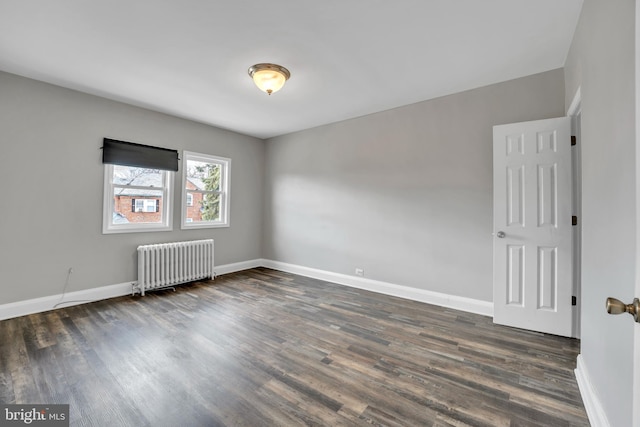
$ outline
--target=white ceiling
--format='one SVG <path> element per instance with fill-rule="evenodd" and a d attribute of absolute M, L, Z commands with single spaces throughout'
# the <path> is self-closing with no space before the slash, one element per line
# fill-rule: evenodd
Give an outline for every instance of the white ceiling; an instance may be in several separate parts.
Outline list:
<path fill-rule="evenodd" d="M 262 138 L 266 138 L 397 107 L 456 92 L 563 67 L 582 5 L 582 0 L 247 0 L 0 0 L 0 70 L 2 70 Z M 258 90 L 246 73 L 249 66 L 262 62 L 273 62 L 287 67 L 293 75 L 281 91 L 270 96 Z"/>

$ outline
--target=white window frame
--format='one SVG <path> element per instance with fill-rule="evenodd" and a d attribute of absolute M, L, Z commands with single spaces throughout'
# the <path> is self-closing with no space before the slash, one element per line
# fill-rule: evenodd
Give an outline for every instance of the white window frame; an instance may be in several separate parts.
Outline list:
<path fill-rule="evenodd" d="M 229 211 L 230 201 L 230 179 L 231 159 L 205 154 L 184 151 L 182 158 L 183 163 L 182 168 L 182 196 L 181 209 L 182 213 L 181 226 L 182 229 L 194 229 L 209 228 L 230 227 Z M 194 190 L 187 190 L 187 164 L 188 160 L 216 164 L 221 167 L 220 182 L 220 191 Z M 220 194 L 220 219 L 216 221 L 197 221 L 189 222 L 187 216 L 187 195 L 190 191 L 191 193 L 214 194 Z"/>
<path fill-rule="evenodd" d="M 113 184 L 114 165 L 108 164 L 104 164 L 104 171 L 103 228 L 103 234 L 144 232 L 172 231 L 173 227 L 172 216 L 172 193 L 173 195 L 172 186 L 174 172 L 170 171 L 162 171 L 163 175 L 163 184 L 162 188 L 154 187 L 135 187 L 138 188 L 148 188 L 162 191 L 161 216 L 161 222 L 157 223 L 136 223 L 114 224 L 113 220 L 115 188 L 120 186 Z"/>

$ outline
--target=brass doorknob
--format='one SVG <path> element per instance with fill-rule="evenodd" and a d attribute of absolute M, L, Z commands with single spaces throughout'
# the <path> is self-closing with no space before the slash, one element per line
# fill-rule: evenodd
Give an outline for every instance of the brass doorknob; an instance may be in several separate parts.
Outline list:
<path fill-rule="evenodd" d="M 627 312 L 633 316 L 636 322 L 640 323 L 640 300 L 636 297 L 631 304 L 625 304 L 621 301 L 617 299 L 609 297 L 606 302 L 606 309 L 609 314 L 619 314 Z"/>

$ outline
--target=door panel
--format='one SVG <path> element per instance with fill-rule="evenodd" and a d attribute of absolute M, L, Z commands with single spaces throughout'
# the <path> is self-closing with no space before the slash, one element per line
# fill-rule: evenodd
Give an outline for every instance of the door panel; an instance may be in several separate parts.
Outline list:
<path fill-rule="evenodd" d="M 544 310 L 557 311 L 556 298 L 557 293 L 557 271 L 556 267 L 557 263 L 557 247 L 538 247 L 538 307 L 539 310 Z"/>
<path fill-rule="evenodd" d="M 508 259 L 507 263 L 508 273 L 508 295 L 507 304 L 523 307 L 524 303 L 524 247 L 520 245 L 510 245 L 507 247 Z"/>
<path fill-rule="evenodd" d="M 570 118 L 553 119 L 505 125 L 494 126 L 494 322 L 501 324 L 571 337 L 572 329 L 572 308 L 571 304 L 572 282 L 572 189 L 570 123 Z"/>
<path fill-rule="evenodd" d="M 556 215 L 557 211 L 557 201 L 556 196 L 557 186 L 557 164 L 548 164 L 538 165 L 538 227 L 558 227 Z"/>
<path fill-rule="evenodd" d="M 515 168 L 507 166 L 507 171 L 507 223 L 510 227 L 515 225 L 524 226 L 524 166 L 522 166 Z"/>

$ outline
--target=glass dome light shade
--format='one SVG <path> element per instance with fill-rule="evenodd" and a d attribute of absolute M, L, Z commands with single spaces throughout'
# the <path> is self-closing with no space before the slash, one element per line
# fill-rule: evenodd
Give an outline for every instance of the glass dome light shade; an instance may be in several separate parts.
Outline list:
<path fill-rule="evenodd" d="M 286 81 L 290 76 L 290 74 L 286 68 L 273 64 L 257 64 L 249 68 L 249 74 L 258 88 L 270 95 L 271 94 L 281 89 Z"/>

